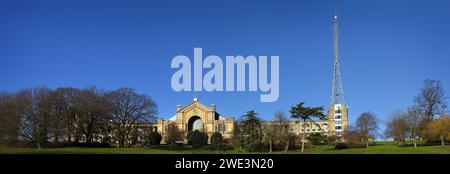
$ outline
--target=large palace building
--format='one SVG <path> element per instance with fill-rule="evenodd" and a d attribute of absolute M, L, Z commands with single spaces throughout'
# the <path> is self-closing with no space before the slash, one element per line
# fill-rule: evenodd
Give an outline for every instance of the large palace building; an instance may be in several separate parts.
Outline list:
<path fill-rule="evenodd" d="M 160 118 L 154 126 L 154 130 L 158 132 L 164 137 L 165 133 L 167 130 L 169 124 L 173 124 L 182 132 L 186 134 L 190 131 L 198 130 L 207 133 L 209 137 L 215 132 L 219 132 L 226 138 L 230 138 L 233 136 L 235 129 L 235 124 L 234 117 L 227 117 L 221 114 L 216 111 L 216 107 L 213 103 L 209 107 L 199 102 L 197 96 L 195 96 L 192 102 L 185 106 L 177 105 L 176 110 L 176 115 L 171 118 L 167 120 Z"/>

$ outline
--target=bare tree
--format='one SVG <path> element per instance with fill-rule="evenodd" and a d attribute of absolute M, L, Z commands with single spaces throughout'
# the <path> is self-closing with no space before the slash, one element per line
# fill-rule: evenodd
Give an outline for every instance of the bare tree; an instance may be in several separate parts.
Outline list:
<path fill-rule="evenodd" d="M 11 145 L 15 144 L 19 141 L 18 136 L 19 138 L 20 128 L 20 116 L 18 110 L 16 97 L 15 95 L 10 93 L 3 92 L 1 93 L 0 94 L 0 144 L 4 144 Z"/>
<path fill-rule="evenodd" d="M 48 144 L 52 137 L 56 143 L 64 130 L 63 117 L 61 113 L 61 108 L 55 92 L 45 87 L 38 87 L 36 88 L 25 89 L 16 93 L 10 94 L 2 104 L 1 114 L 3 118 L 9 118 L 2 121 L 1 122 L 8 126 L 2 129 L 6 131 L 16 131 L 16 135 L 11 132 L 10 135 L 20 139 L 29 141 L 33 145 L 35 145 L 39 148 Z"/>
<path fill-rule="evenodd" d="M 52 107 L 51 102 L 48 97 L 51 92 L 49 88 L 43 87 L 37 87 L 39 88 L 34 88 L 22 90 L 17 94 L 17 102 L 20 115 L 20 124 L 21 126 L 20 135 L 22 139 L 28 140 L 34 145 L 40 148 L 47 145 L 49 137 L 50 126 L 49 125 L 52 111 Z"/>
<path fill-rule="evenodd" d="M 240 120 L 236 120 L 233 124 L 234 124 L 234 129 L 232 134 L 230 138 L 228 139 L 224 138 L 225 142 L 229 141 L 228 142 L 228 143 L 233 144 L 239 144 L 240 146 L 240 150 L 242 150 L 242 143 L 241 143 L 239 135 L 240 135 L 240 129 L 239 124 L 240 126 Z"/>
<path fill-rule="evenodd" d="M 352 124 L 348 125 L 346 133 L 347 144 L 351 147 L 359 147 L 366 146 L 366 144 L 365 139 L 363 135 L 359 129 L 359 128 L 354 125 L 356 124 Z M 336 137 L 330 137 L 333 139 L 331 139 L 332 141 L 328 140 L 331 142 L 336 142 L 332 140 L 334 139 L 332 138 L 338 138 Z"/>
<path fill-rule="evenodd" d="M 50 136 L 49 138 L 53 139 L 53 144 L 57 144 L 62 141 L 64 141 L 64 135 L 66 131 L 67 125 L 67 120 L 68 118 L 65 109 L 64 91 L 60 89 L 56 90 L 52 90 L 47 96 L 46 99 L 46 103 L 48 103 L 49 109 L 49 132 Z"/>
<path fill-rule="evenodd" d="M 408 136 L 409 130 L 410 129 L 408 123 L 407 117 L 406 117 L 404 112 L 400 110 L 396 110 L 391 114 L 390 118 L 391 117 L 387 124 L 386 130 L 384 131 L 384 135 L 387 137 L 393 138 L 396 142 L 397 141 L 400 146 L 404 145 Z"/>
<path fill-rule="evenodd" d="M 263 142 L 268 144 L 269 146 L 269 150 L 270 154 L 273 150 L 274 146 L 279 147 L 290 146 L 284 142 L 289 141 L 287 137 L 288 136 L 288 132 L 287 130 L 289 125 L 286 123 L 288 123 L 287 119 L 285 115 L 282 111 L 278 111 L 274 113 L 274 118 L 273 120 L 269 122 L 265 122 L 263 125 Z"/>
<path fill-rule="evenodd" d="M 167 128 L 164 137 L 165 142 L 169 144 L 174 144 L 178 141 L 182 141 L 183 139 L 183 134 L 184 134 L 178 127 L 175 123 L 169 123 L 167 126 Z"/>
<path fill-rule="evenodd" d="M 268 144 L 269 146 L 269 153 L 272 153 L 274 143 L 276 136 L 276 126 L 270 122 L 265 122 L 261 125 L 263 125 L 263 130 L 262 128 L 263 136 L 262 142 Z"/>
<path fill-rule="evenodd" d="M 415 148 L 417 148 L 417 140 L 419 137 L 419 133 L 421 132 L 420 125 L 420 124 L 424 118 L 424 116 L 423 111 L 421 107 L 415 105 L 415 106 L 410 106 L 405 114 L 405 115 L 408 125 L 409 130 L 410 138 L 413 142 Z"/>
<path fill-rule="evenodd" d="M 375 138 L 375 132 L 378 128 L 377 120 L 376 115 L 371 112 L 364 112 L 358 117 L 356 121 L 356 125 L 355 125 L 357 129 L 361 134 L 362 135 L 367 147 L 369 146 L 369 139 L 371 138 Z"/>
<path fill-rule="evenodd" d="M 56 89 L 53 93 L 53 97 L 55 105 L 56 111 L 52 118 L 52 131 L 55 138 L 59 136 L 64 137 L 62 138 L 68 142 L 73 142 L 71 137 L 76 137 L 75 140 L 77 143 L 82 134 L 79 133 L 77 121 L 76 123 L 75 120 L 78 116 L 80 112 L 80 109 L 76 107 L 78 107 L 77 96 L 81 94 L 81 90 L 73 88 L 66 88 L 61 87 Z"/>
<path fill-rule="evenodd" d="M 128 88 L 120 88 L 120 89 L 110 92 L 106 96 L 108 100 L 111 105 L 111 114 L 112 123 L 114 126 L 115 132 L 119 142 L 119 147 L 128 147 L 130 139 L 131 133 L 140 133 L 137 130 L 137 125 L 140 123 L 146 123 L 154 120 L 154 116 L 157 112 L 157 108 L 156 104 L 149 96 L 145 95 L 137 94 L 134 89 Z M 132 137 L 137 137 L 136 135 Z"/>
<path fill-rule="evenodd" d="M 70 121 L 72 125 L 75 130 L 76 138 L 75 142 L 79 142 L 79 138 L 78 135 L 82 135 L 85 140 L 84 142 L 88 144 L 92 143 L 94 139 L 94 135 L 98 135 L 102 127 L 109 124 L 110 116 L 108 104 L 102 92 L 93 87 L 81 90 L 77 90 L 75 94 L 72 99 L 73 104 L 71 108 Z"/>
<path fill-rule="evenodd" d="M 423 82 L 424 86 L 420 91 L 419 95 L 416 96 L 415 101 L 418 105 L 420 107 L 421 107 L 424 112 L 425 118 L 427 123 L 428 122 L 432 120 L 435 115 L 439 115 L 443 113 L 447 107 L 445 92 L 440 81 L 428 79 Z"/>
<path fill-rule="evenodd" d="M 284 145 L 284 150 L 287 152 L 289 149 L 290 141 L 292 136 L 290 135 L 289 134 L 289 121 L 284 112 L 280 111 L 277 111 L 274 115 L 275 132 L 276 138 L 276 142 L 280 144 Z"/>
<path fill-rule="evenodd" d="M 118 134 L 117 136 L 121 141 L 122 147 L 127 141 L 136 144 L 141 137 L 143 126 L 152 120 L 153 116 L 157 111 L 155 102 L 148 96 L 135 93 L 133 89 L 125 88 L 110 92 L 106 97 L 106 93 L 93 87 L 83 89 L 71 88 L 59 88 L 55 90 L 44 87 L 37 87 L 22 90 L 12 93 L 0 93 L 0 143 L 26 142 L 33 146 L 44 147 L 61 142 L 66 140 L 72 143 L 89 143 L 108 140 L 112 127 L 111 125 L 116 124 Z"/>

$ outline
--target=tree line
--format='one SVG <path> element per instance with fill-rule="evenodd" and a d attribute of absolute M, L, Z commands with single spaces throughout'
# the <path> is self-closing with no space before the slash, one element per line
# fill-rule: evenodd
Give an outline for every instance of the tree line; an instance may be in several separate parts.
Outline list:
<path fill-rule="evenodd" d="M 52 89 L 45 87 L 36 87 L 34 88 L 24 89 L 17 92 L 4 92 L 0 93 L 0 144 L 20 146 L 45 147 L 72 145 L 91 145 L 98 143 L 110 145 L 116 143 L 121 147 L 129 147 L 144 142 L 146 135 L 151 132 L 151 128 L 141 127 L 142 123 L 150 122 L 155 119 L 155 114 L 157 114 L 157 105 L 149 96 L 137 93 L 134 89 L 128 88 L 121 88 L 116 90 L 108 91 L 102 90 L 92 87 L 82 89 L 67 87 Z"/>
<path fill-rule="evenodd" d="M 334 145 L 336 149 L 347 148 L 365 148 L 369 147 L 370 142 L 374 142 L 379 135 L 377 131 L 379 128 L 380 121 L 375 113 L 371 112 L 364 112 L 358 116 L 355 123 L 349 126 L 343 133 L 345 143 L 337 143 L 335 135 L 330 135 L 326 136 L 321 133 L 300 133 L 298 136 L 290 132 L 289 120 L 283 112 L 279 111 L 275 113 L 272 121 L 268 124 L 257 117 L 257 113 L 253 110 L 246 113 L 238 122 L 235 144 L 241 144 L 241 148 L 246 148 L 250 151 L 267 151 L 272 152 L 273 149 L 287 151 L 292 148 L 295 148 L 300 144 L 301 151 L 314 145 L 325 144 Z M 415 104 L 408 108 L 406 112 L 396 111 L 387 123 L 387 127 L 383 135 L 398 142 L 401 146 L 410 144 L 417 148 L 417 141 L 422 141 L 426 143 L 431 144 L 438 142 L 443 145 L 450 141 L 450 116 L 445 115 L 447 107 L 445 92 L 440 81 L 427 79 L 423 83 L 424 86 L 420 90 L 419 94 L 414 98 Z M 314 124 L 316 120 L 322 120 L 327 119 L 323 112 L 323 107 L 308 107 L 304 106 L 304 102 L 301 102 L 290 108 L 290 117 L 306 123 L 301 125 Z"/>
<path fill-rule="evenodd" d="M 405 111 L 398 109 L 393 111 L 386 123 L 386 128 L 381 136 L 387 139 L 391 139 L 398 143 L 399 146 L 409 146 L 418 147 L 418 142 L 422 142 L 430 145 L 437 144 L 444 145 L 450 141 L 450 119 L 449 115 L 445 115 L 447 107 L 447 99 L 441 81 L 428 79 L 423 82 L 423 87 L 419 90 L 419 94 L 414 97 L 414 104 L 406 109 Z M 369 146 L 369 141 L 373 141 L 381 135 L 377 132 L 380 120 L 379 120 L 374 112 L 363 112 L 357 119 L 354 125 L 351 125 L 346 136 L 348 140 L 347 145 L 350 147 L 361 147 L 362 142 L 366 148 Z"/>
<path fill-rule="evenodd" d="M 441 82 L 436 80 L 432 80 L 428 79 L 423 82 L 423 87 L 418 95 L 414 99 L 414 104 L 406 109 L 406 111 L 396 110 L 392 113 L 387 123 L 387 127 L 383 134 L 387 137 L 394 139 L 400 146 L 411 145 L 417 148 L 417 141 L 422 140 L 429 144 L 432 144 L 438 142 L 443 145 L 450 140 L 450 120 L 449 116 L 445 114 L 447 107 L 447 97 L 445 96 L 445 92 Z"/>
<path fill-rule="evenodd" d="M 0 93 L 0 144 L 15 145 L 22 145 L 36 147 L 48 147 L 62 145 L 78 145 L 99 143 L 108 145 L 115 144 L 121 147 L 128 147 L 147 144 L 152 145 L 159 145 L 163 137 L 149 126 L 157 113 L 157 105 L 148 95 L 138 93 L 132 88 L 122 88 L 110 91 L 100 90 L 94 87 L 81 89 L 75 88 L 63 88 L 51 89 L 44 87 L 37 87 L 10 93 L 4 92 Z M 374 112 L 364 112 L 357 118 L 355 123 L 342 133 L 346 143 L 337 143 L 336 136 L 319 133 L 301 133 L 297 135 L 291 131 L 291 121 L 283 112 L 277 111 L 271 121 L 262 121 L 255 110 L 250 110 L 236 122 L 236 129 L 231 139 L 224 139 L 221 134 L 216 132 L 209 137 L 205 132 L 190 132 L 186 135 L 174 124 L 168 124 L 164 136 L 165 142 L 169 144 L 178 144 L 186 139 L 195 149 L 211 143 L 215 149 L 229 148 L 226 144 L 236 144 L 242 149 L 250 151 L 265 151 L 272 152 L 273 150 L 286 151 L 297 148 L 302 150 L 311 148 L 315 145 L 326 144 L 334 145 L 336 149 L 357 147 L 362 148 L 366 147 L 378 137 L 379 120 Z M 397 141 L 400 146 L 409 145 L 418 146 L 417 141 L 424 141 L 431 144 L 438 143 L 445 145 L 450 139 L 450 117 L 444 115 L 447 107 L 445 92 L 440 81 L 432 80 L 425 80 L 423 87 L 414 99 L 414 105 L 404 111 L 398 110 L 392 113 L 383 134 L 387 138 Z M 308 124 L 316 124 L 316 120 L 327 120 L 323 107 L 307 107 L 303 101 L 289 108 L 290 118 L 296 119 L 295 123 L 301 123 L 303 131 Z"/>
<path fill-rule="evenodd" d="M 250 110 L 237 121 L 234 136 L 229 139 L 221 139 L 214 144 L 218 145 L 227 144 L 232 144 L 239 145 L 239 149 L 245 149 L 252 152 L 257 151 L 271 152 L 274 150 L 287 152 L 292 149 L 301 149 L 302 153 L 305 149 L 311 149 L 315 145 L 321 145 L 326 144 L 335 146 L 335 149 L 356 148 L 367 148 L 370 144 L 375 142 L 376 138 L 380 135 L 378 132 L 380 121 L 375 113 L 370 111 L 361 113 L 353 124 L 343 131 L 344 142 L 337 141 L 337 136 L 330 134 L 326 135 L 322 133 L 305 133 L 295 134 L 290 130 L 292 121 L 281 111 L 277 111 L 274 115 L 272 120 L 268 121 L 264 121 L 258 117 L 258 113 L 254 110 Z M 388 123 L 384 135 L 387 137 L 399 142 L 400 146 L 410 142 L 417 148 L 417 141 L 422 140 L 426 142 L 434 142 L 438 140 L 444 145 L 450 138 L 449 132 L 450 118 L 445 116 L 437 117 L 444 114 L 447 106 L 443 88 L 441 82 L 433 80 L 426 80 L 423 87 L 415 98 L 415 105 L 411 107 L 405 112 L 396 112 Z M 317 124 L 316 121 L 321 120 L 327 120 L 326 115 L 323 113 L 324 107 L 307 107 L 303 101 L 290 108 L 289 112 L 292 119 L 296 119 L 295 123 L 301 123 L 303 131 L 308 124 Z M 185 139 L 185 134 L 179 130 L 175 124 L 169 124 L 165 136 L 166 143 L 174 144 Z M 186 139 L 194 146 L 199 146 L 191 143 L 196 142 L 201 145 L 206 145 L 208 140 L 207 136 L 199 133 L 193 134 L 189 133 Z M 213 133 L 221 136 L 220 133 Z M 193 142 L 192 137 L 196 137 Z"/>
<path fill-rule="evenodd" d="M 286 152 L 292 149 L 301 148 L 302 153 L 304 151 L 306 146 L 310 146 L 312 143 L 316 144 L 326 143 L 326 137 L 320 133 L 310 134 L 304 133 L 308 124 L 315 124 L 315 120 L 325 120 L 326 116 L 323 112 L 323 107 L 306 107 L 304 102 L 301 102 L 290 108 L 290 117 L 294 119 L 298 119 L 297 124 L 300 120 L 303 122 L 302 126 L 303 132 L 299 136 L 291 131 L 291 122 L 284 112 L 280 111 L 275 112 L 274 117 L 271 121 L 267 122 L 262 121 L 261 119 L 257 117 L 258 114 L 253 110 L 249 111 L 241 117 L 237 124 L 237 130 L 234 142 L 240 145 L 241 149 L 245 148 L 249 151 L 266 151 L 271 152 L 274 150 L 281 150 Z"/>

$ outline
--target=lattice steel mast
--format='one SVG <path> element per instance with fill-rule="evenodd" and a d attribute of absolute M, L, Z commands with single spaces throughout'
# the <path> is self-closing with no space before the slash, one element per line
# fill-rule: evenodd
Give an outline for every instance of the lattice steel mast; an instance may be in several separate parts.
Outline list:
<path fill-rule="evenodd" d="M 333 77 L 332 92 L 331 105 L 340 104 L 345 104 L 343 91 L 341 74 L 340 69 L 339 59 L 338 34 L 339 36 L 338 27 L 338 17 L 336 14 L 334 17 L 334 58 Z"/>

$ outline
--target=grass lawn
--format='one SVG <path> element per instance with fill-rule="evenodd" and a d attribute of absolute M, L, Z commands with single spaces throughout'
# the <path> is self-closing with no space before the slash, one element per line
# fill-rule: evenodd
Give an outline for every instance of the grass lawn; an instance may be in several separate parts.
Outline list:
<path fill-rule="evenodd" d="M 166 145 L 163 145 L 157 149 L 147 148 L 92 148 L 78 147 L 56 148 L 47 148 L 43 149 L 29 148 L 22 148 L 0 147 L 0 154 L 218 154 L 214 151 L 193 149 L 187 145 L 179 147 Z M 353 149 L 335 150 L 333 146 L 324 145 L 322 146 L 316 146 L 304 152 L 304 154 L 450 154 L 450 145 L 444 146 L 419 146 L 418 148 L 410 147 L 399 147 L 395 144 L 391 142 L 377 142 L 376 145 L 373 145 L 368 148 Z M 247 154 L 250 152 L 239 150 L 239 147 L 236 147 L 232 150 L 228 150 L 223 153 L 227 154 Z M 302 154 L 299 149 L 286 153 L 289 154 Z M 273 152 L 273 154 L 287 154 L 284 152 Z M 261 153 L 265 155 L 269 153 Z"/>

